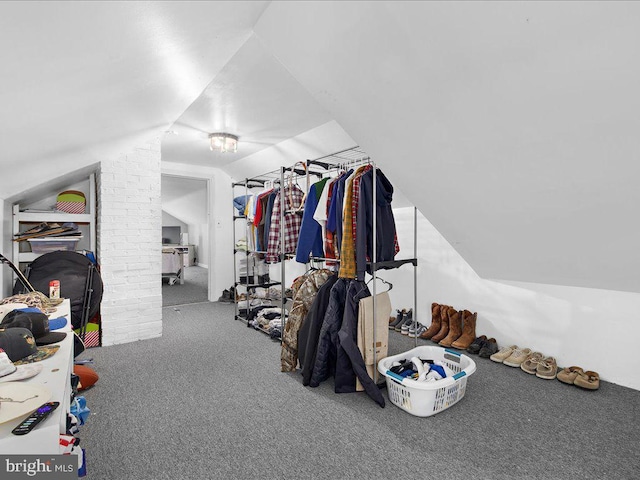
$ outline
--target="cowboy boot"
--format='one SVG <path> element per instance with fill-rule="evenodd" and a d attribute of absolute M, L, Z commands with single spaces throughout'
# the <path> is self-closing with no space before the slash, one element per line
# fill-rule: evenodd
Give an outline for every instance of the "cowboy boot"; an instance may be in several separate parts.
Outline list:
<path fill-rule="evenodd" d="M 441 305 L 436 303 L 432 303 L 432 322 L 428 329 L 421 334 L 418 338 L 426 339 L 430 339 L 437 333 L 438 333 L 441 327 L 441 317 L 440 315 Z"/>
<path fill-rule="evenodd" d="M 441 321 L 441 327 L 437 334 L 432 337 L 430 341 L 437 343 L 441 340 L 446 337 L 449 331 L 449 324 L 448 309 L 452 307 L 450 307 L 445 305 L 441 305 L 440 311 Z"/>
<path fill-rule="evenodd" d="M 449 321 L 449 330 L 448 335 L 439 342 L 439 345 L 446 347 L 450 347 L 452 343 L 460 337 L 462 333 L 462 323 L 461 325 L 462 317 L 461 313 L 454 308 L 450 308 L 448 311 Z"/>
<path fill-rule="evenodd" d="M 463 326 L 462 331 L 462 335 L 455 341 L 451 345 L 453 348 L 465 350 L 472 344 L 476 337 L 476 328 L 477 312 L 472 314 L 469 310 L 464 310 L 462 314 Z"/>

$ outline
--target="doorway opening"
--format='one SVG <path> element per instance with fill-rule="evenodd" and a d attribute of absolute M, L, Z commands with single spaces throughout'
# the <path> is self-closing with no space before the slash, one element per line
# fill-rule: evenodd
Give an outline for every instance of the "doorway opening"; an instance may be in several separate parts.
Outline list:
<path fill-rule="evenodd" d="M 162 286 L 163 307 L 188 304 L 207 302 L 209 289 L 209 233 L 208 180 L 162 174 L 161 187 L 162 209 L 162 247 L 163 251 Z"/>

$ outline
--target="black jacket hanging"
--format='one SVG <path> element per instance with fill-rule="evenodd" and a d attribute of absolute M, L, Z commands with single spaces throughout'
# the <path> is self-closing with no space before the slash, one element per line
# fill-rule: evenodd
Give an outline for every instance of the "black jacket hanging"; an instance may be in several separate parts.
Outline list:
<path fill-rule="evenodd" d="M 316 356 L 312 374 L 308 384 L 312 387 L 316 387 L 323 381 L 335 374 L 338 339 L 338 332 L 341 328 L 347 291 L 350 280 L 339 278 L 330 290 L 329 299 L 329 304 L 323 320 L 318 341 Z"/>
<path fill-rule="evenodd" d="M 348 289 L 342 326 L 338 333 L 339 341 L 335 380 L 335 393 L 347 393 L 356 391 L 356 375 L 362 384 L 367 394 L 382 407 L 386 406 L 384 399 L 378 387 L 368 374 L 365 363 L 357 344 L 358 310 L 360 299 L 370 296 L 369 290 L 364 282 L 356 281 L 351 281 Z"/>
<path fill-rule="evenodd" d="M 329 303 L 330 292 L 338 277 L 334 275 L 330 277 L 320 288 L 317 293 L 313 303 L 298 333 L 298 358 L 302 369 L 303 381 L 303 385 L 308 385 L 314 368 L 319 338 L 324 319 Z"/>

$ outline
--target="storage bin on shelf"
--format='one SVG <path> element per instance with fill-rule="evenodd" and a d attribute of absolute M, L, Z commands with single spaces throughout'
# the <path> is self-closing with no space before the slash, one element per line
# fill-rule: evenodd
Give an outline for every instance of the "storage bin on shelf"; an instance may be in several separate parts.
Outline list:
<path fill-rule="evenodd" d="M 452 406 L 463 398 L 466 390 L 467 378 L 475 372 L 476 368 L 475 362 L 468 356 L 456 351 L 434 346 L 421 346 L 397 355 L 386 357 L 378 362 L 378 371 L 385 377 L 389 400 L 395 405 L 413 415 L 421 417 L 431 416 Z M 417 357 L 423 360 L 440 361 L 454 372 L 453 376 L 432 382 L 418 381 L 400 376 L 390 371 L 393 362 L 412 358 Z"/>
<path fill-rule="evenodd" d="M 76 236 L 72 237 L 49 237 L 28 239 L 33 253 L 47 253 L 55 251 L 72 251 L 76 250 L 77 245 L 82 236 Z"/>

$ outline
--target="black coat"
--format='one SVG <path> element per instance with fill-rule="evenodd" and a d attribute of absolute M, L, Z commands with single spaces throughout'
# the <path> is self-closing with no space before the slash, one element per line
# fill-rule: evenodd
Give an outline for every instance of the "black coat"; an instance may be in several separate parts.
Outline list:
<path fill-rule="evenodd" d="M 298 332 L 298 357 L 302 369 L 303 381 L 303 385 L 309 385 L 315 363 L 319 338 L 325 315 L 329 305 L 330 291 L 339 278 L 335 275 L 330 277 L 320 288 L 317 293 L 313 303 L 305 319 Z"/>
<path fill-rule="evenodd" d="M 358 311 L 360 299 L 370 296 L 369 290 L 364 282 L 353 280 L 348 288 L 342 325 L 338 334 L 339 342 L 335 378 L 335 393 L 347 393 L 356 391 L 356 375 L 369 396 L 382 407 L 386 406 L 384 399 L 378 387 L 368 374 L 364 360 L 357 344 Z"/>
<path fill-rule="evenodd" d="M 378 262 L 394 260 L 396 253 L 395 249 L 396 227 L 391 204 L 394 190 L 392 185 L 381 170 L 377 168 L 376 175 L 376 182 L 377 186 L 376 195 L 376 249 Z M 362 175 L 360 182 L 360 196 L 358 204 L 356 231 L 356 250 L 357 278 L 363 281 L 365 269 L 371 273 L 366 267 L 367 257 L 373 260 L 373 217 L 374 213 L 373 204 L 373 168 Z"/>
<path fill-rule="evenodd" d="M 309 386 L 315 387 L 335 373 L 336 358 L 337 354 L 338 332 L 341 328 L 348 284 L 350 280 L 339 278 L 332 287 L 329 294 L 329 302 L 324 317 L 319 335 L 315 360 L 312 373 L 309 382 Z"/>

